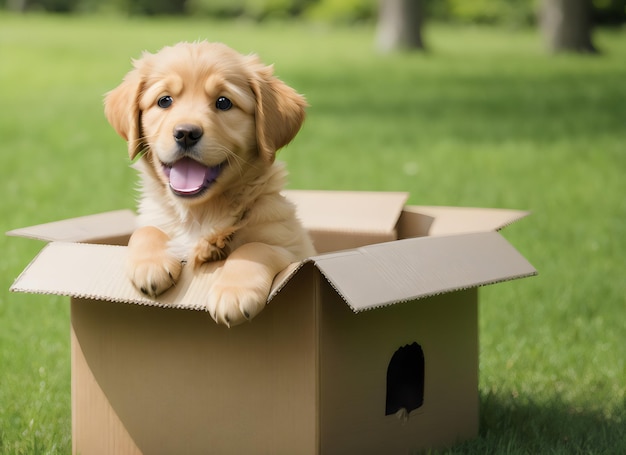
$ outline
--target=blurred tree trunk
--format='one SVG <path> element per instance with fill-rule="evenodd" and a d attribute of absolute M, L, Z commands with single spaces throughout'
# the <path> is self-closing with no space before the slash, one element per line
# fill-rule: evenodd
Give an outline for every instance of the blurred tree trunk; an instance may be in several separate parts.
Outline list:
<path fill-rule="evenodd" d="M 18 12 L 25 12 L 27 8 L 27 1 L 25 0 L 8 0 L 6 6 L 8 10 Z"/>
<path fill-rule="evenodd" d="M 379 0 L 376 46 L 380 51 L 387 52 L 403 49 L 423 50 L 425 48 L 421 32 L 422 26 L 424 19 L 424 0 Z"/>
<path fill-rule="evenodd" d="M 598 52 L 591 40 L 591 7 L 590 0 L 542 0 L 540 15 L 540 25 L 549 51 L 554 53 L 565 51 L 570 51 L 584 53 L 593 53 Z"/>

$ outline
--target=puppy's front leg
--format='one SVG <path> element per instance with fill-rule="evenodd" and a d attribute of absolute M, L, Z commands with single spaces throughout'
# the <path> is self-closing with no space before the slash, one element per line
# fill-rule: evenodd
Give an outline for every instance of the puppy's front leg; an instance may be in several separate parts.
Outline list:
<path fill-rule="evenodd" d="M 276 275 L 291 263 L 294 259 L 291 254 L 283 248 L 255 242 L 242 245 L 230 254 L 226 260 L 209 292 L 207 306 L 211 315 L 216 322 L 231 326 L 239 324 L 256 316 L 264 307 L 271 288 L 272 283 Z"/>
<path fill-rule="evenodd" d="M 168 250 L 169 236 L 159 229 L 152 226 L 146 226 L 136 230 L 131 237 L 128 244 L 127 273 L 134 286 L 144 294 L 151 297 L 155 297 L 162 293 L 175 284 L 179 277 L 182 269 L 182 262 Z"/>

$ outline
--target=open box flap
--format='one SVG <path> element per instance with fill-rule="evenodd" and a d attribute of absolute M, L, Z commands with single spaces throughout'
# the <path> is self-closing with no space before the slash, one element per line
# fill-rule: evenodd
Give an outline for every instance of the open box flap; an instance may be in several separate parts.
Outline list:
<path fill-rule="evenodd" d="M 282 193 L 297 206 L 297 213 L 304 226 L 310 231 L 343 232 L 388 233 L 394 232 L 400 215 L 408 198 L 408 193 L 398 192 L 337 191 L 286 190 Z"/>
<path fill-rule="evenodd" d="M 357 249 L 317 256 L 304 262 L 312 262 L 355 312 L 457 290 L 533 275 L 537 271 L 509 244 L 496 231 L 443 237 L 423 237 L 367 246 Z M 119 246 L 53 242 L 46 246 L 17 279 L 10 289 L 15 292 L 64 295 L 68 296 L 165 307 L 202 310 L 212 282 L 211 264 L 201 268 L 198 273 L 186 266 L 177 285 L 156 299 L 148 298 L 135 289 L 126 276 L 124 267 L 126 247 Z M 300 269 L 302 264 L 293 264 L 279 275 L 268 300 L 272 299 Z"/>
<path fill-rule="evenodd" d="M 127 247 L 111 245 L 87 244 L 68 242 L 52 242 L 47 244 L 16 279 L 10 289 L 12 292 L 60 295 L 78 298 L 83 298 L 144 305 L 183 309 L 206 310 L 204 304 L 212 283 L 212 272 L 216 265 L 215 263 L 204 264 L 197 272 L 185 266 L 176 285 L 155 299 L 147 297 L 135 288 L 126 275 L 125 266 Z M 268 302 L 277 294 L 305 262 L 292 264 L 278 275 L 269 297 Z"/>
<path fill-rule="evenodd" d="M 12 292 L 59 295 L 73 297 L 179 309 L 206 310 L 204 303 L 212 285 L 212 273 L 217 264 L 213 263 L 206 264 L 195 271 L 190 267 L 185 266 L 176 285 L 155 299 L 145 296 L 134 287 L 126 275 L 125 266 L 127 247 L 123 246 L 64 242 L 52 242 L 47 244 L 16 279 L 10 289 Z M 268 302 L 277 294 L 304 263 L 293 263 L 278 275 L 269 297 Z"/>
<path fill-rule="evenodd" d="M 479 232 L 449 236 L 413 238 L 369 246 L 347 251 L 319 256 L 312 259 L 316 266 L 351 308 L 356 312 L 454 291 L 535 275 L 535 268 L 497 232 Z"/>
<path fill-rule="evenodd" d="M 72 243 L 66 242 L 52 242 L 46 245 L 14 282 L 10 291 L 40 294 L 50 294 L 144 305 L 186 309 L 205 309 L 203 305 L 211 283 L 210 277 L 211 267 L 203 267 L 198 274 L 208 277 L 195 277 L 191 267 L 184 267 L 178 284 L 154 300 L 147 297 L 134 288 L 127 276 L 125 270 L 127 247 L 123 246 Z"/>
<path fill-rule="evenodd" d="M 136 215 L 130 210 L 119 210 L 85 216 L 16 229 L 9 231 L 7 235 L 47 241 L 102 243 L 105 241 L 117 239 L 130 236 L 136 226 Z"/>
<path fill-rule="evenodd" d="M 404 208 L 402 216 L 401 223 L 421 223 L 420 229 L 423 235 L 433 236 L 459 234 L 466 234 L 470 232 L 498 231 L 519 220 L 529 215 L 530 212 L 523 210 L 499 209 L 487 208 L 463 207 L 421 206 L 408 206 Z"/>

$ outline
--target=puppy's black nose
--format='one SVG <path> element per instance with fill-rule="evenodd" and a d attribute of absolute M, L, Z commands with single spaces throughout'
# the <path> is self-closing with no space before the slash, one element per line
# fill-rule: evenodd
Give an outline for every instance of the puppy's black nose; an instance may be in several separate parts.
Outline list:
<path fill-rule="evenodd" d="M 191 147 L 199 141 L 203 134 L 202 128 L 196 125 L 190 124 L 180 124 L 175 127 L 173 131 L 173 135 L 178 145 L 185 147 Z"/>

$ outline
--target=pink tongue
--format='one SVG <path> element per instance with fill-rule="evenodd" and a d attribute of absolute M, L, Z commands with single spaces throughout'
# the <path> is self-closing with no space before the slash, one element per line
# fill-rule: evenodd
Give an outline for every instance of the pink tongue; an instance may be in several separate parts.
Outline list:
<path fill-rule="evenodd" d="M 209 168 L 189 158 L 183 158 L 173 164 L 169 175 L 171 188 L 176 191 L 183 193 L 194 193 L 198 191 L 204 186 Z"/>

